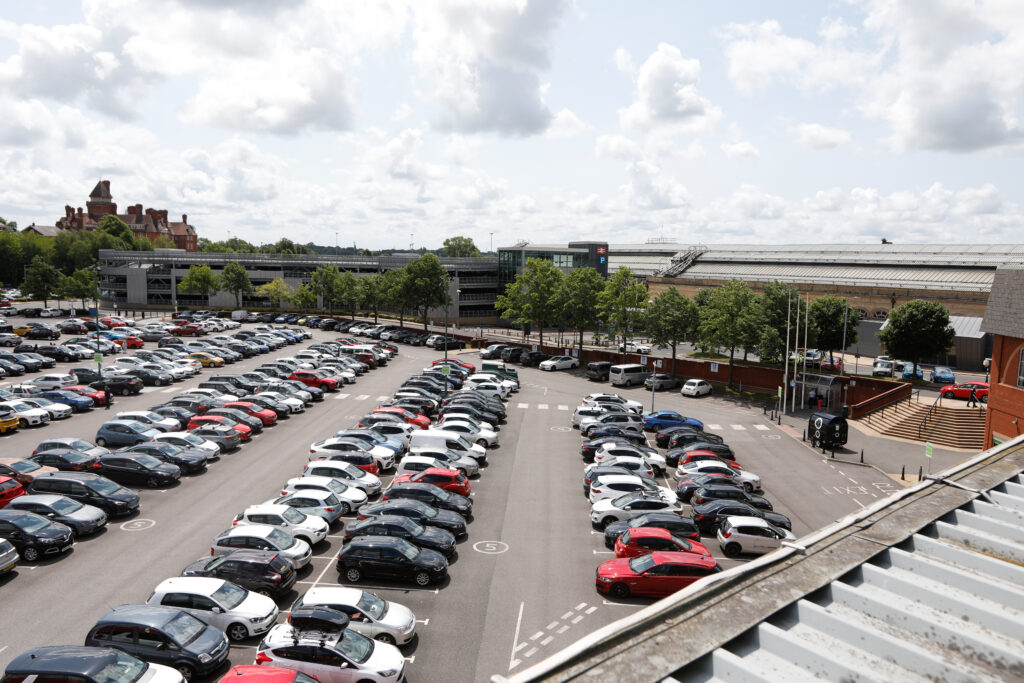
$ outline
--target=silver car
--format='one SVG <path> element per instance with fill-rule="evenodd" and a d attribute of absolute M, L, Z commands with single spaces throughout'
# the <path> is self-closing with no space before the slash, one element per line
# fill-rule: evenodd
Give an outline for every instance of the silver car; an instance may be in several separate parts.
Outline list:
<path fill-rule="evenodd" d="M 361 490 L 354 487 L 348 487 L 341 495 L 337 495 L 330 491 L 314 489 L 303 489 L 266 501 L 266 503 L 284 505 L 294 508 L 308 515 L 313 515 L 321 517 L 331 524 L 337 521 L 343 514 L 347 514 L 366 503 L 367 499 L 366 494 Z"/>
<path fill-rule="evenodd" d="M 0 576 L 14 569 L 18 563 L 19 557 L 17 549 L 8 541 L 4 539 L 0 539 Z"/>
<path fill-rule="evenodd" d="M 466 477 L 477 477 L 481 471 L 477 460 L 467 456 L 463 456 L 451 450 L 437 447 L 424 446 L 416 448 L 409 452 L 409 456 L 423 457 L 437 460 L 443 463 L 443 467 L 450 469 L 459 469 Z"/>
<path fill-rule="evenodd" d="M 18 497 L 9 502 L 6 509 L 16 509 L 35 513 L 54 521 L 64 524 L 72 528 L 76 537 L 80 537 L 97 532 L 107 524 L 107 514 L 99 508 L 81 503 L 65 496 L 56 494 L 32 494 Z"/>
<path fill-rule="evenodd" d="M 71 407 L 65 404 L 54 402 L 45 398 L 31 397 L 22 397 L 22 401 L 32 406 L 46 411 L 52 420 L 56 420 L 65 419 L 71 417 L 72 411 Z"/>
<path fill-rule="evenodd" d="M 300 607 L 317 606 L 326 607 L 343 612 L 351 617 L 348 628 L 365 636 L 381 642 L 399 646 L 408 643 L 414 638 L 416 629 L 416 619 L 414 613 L 402 604 L 386 601 L 373 593 L 349 586 L 331 586 L 326 585 L 312 587 L 291 605 L 292 612 Z"/>
<path fill-rule="evenodd" d="M 164 432 L 174 431 L 179 429 L 181 425 L 179 420 L 166 417 L 151 411 L 129 411 L 116 414 L 117 419 L 132 420 L 143 423 L 154 429 Z"/>
<path fill-rule="evenodd" d="M 369 495 L 375 495 L 380 493 L 382 487 L 381 480 L 375 475 L 368 473 L 349 463 L 341 461 L 333 461 L 322 459 L 307 463 L 301 477 L 327 477 L 340 480 L 344 485 L 358 487 Z"/>
<path fill-rule="evenodd" d="M 233 527 L 222 532 L 214 538 L 211 549 L 211 556 L 221 556 L 241 548 L 254 549 L 280 553 L 282 557 L 291 560 L 298 570 L 310 563 L 311 551 L 309 544 L 296 539 L 276 526 L 255 524 Z"/>

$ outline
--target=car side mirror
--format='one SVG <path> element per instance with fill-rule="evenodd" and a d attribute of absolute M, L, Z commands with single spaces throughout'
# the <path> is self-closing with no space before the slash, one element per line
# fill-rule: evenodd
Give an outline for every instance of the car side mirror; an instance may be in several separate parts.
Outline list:
<path fill-rule="evenodd" d="M 219 614 L 223 612 L 223 610 L 219 607 L 214 606 L 211 610 L 214 614 Z"/>

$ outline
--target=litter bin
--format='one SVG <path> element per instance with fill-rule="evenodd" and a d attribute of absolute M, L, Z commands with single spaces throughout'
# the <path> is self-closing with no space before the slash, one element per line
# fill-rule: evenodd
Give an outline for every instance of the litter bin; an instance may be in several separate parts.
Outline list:
<path fill-rule="evenodd" d="M 841 415 L 844 419 L 848 419 L 850 414 L 850 406 L 847 404 L 843 404 L 841 410 Z"/>
<path fill-rule="evenodd" d="M 844 417 L 822 412 L 815 412 L 810 415 L 808 425 L 808 433 L 809 439 L 814 447 L 833 448 L 846 445 L 848 437 L 848 426 L 847 421 Z"/>

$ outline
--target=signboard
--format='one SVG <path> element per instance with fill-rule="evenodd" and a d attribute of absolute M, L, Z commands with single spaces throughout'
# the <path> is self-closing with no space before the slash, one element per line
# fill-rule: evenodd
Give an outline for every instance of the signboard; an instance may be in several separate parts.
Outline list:
<path fill-rule="evenodd" d="M 607 253 L 607 247 L 603 246 L 598 246 L 596 249 L 596 254 L 601 255 L 603 255 Z"/>
<path fill-rule="evenodd" d="M 792 388 L 795 388 L 796 386 L 796 380 L 790 380 L 790 384 L 788 385 Z"/>
<path fill-rule="evenodd" d="M 719 364 L 715 362 L 710 363 L 710 371 L 713 373 L 717 373 L 719 368 Z"/>
<path fill-rule="evenodd" d="M 102 363 L 102 354 L 98 353 L 97 353 L 95 354 L 94 355 L 94 361 L 98 364 Z"/>
<path fill-rule="evenodd" d="M 647 356 L 641 356 L 640 359 L 640 364 L 642 365 L 646 365 L 647 363 Z"/>
<path fill-rule="evenodd" d="M 605 256 L 600 256 L 599 259 L 599 264 L 605 264 L 607 261 L 607 257 Z"/>
<path fill-rule="evenodd" d="M 849 385 L 852 386 L 856 386 L 856 380 L 850 380 Z"/>
<path fill-rule="evenodd" d="M 662 366 L 662 361 L 660 360 L 656 360 L 654 363 L 654 367 L 660 369 Z"/>
<path fill-rule="evenodd" d="M 446 364 L 442 365 L 441 371 L 443 375 L 449 375 L 450 373 L 450 366 Z"/>
<path fill-rule="evenodd" d="M 783 388 L 780 386 L 778 387 L 777 388 L 777 398 L 780 398 L 781 400 Z"/>
<path fill-rule="evenodd" d="M 933 455 L 933 444 L 929 442 L 926 442 L 925 447 L 925 453 L 926 457 L 931 458 Z"/>
<path fill-rule="evenodd" d="M 574 357 L 578 357 L 579 355 L 579 349 L 575 348 L 573 348 L 572 351 L 572 356 Z"/>
<path fill-rule="evenodd" d="M 569 348 L 565 348 L 564 351 L 563 355 L 570 355 L 571 351 Z"/>
<path fill-rule="evenodd" d="M 532 351 L 538 351 L 538 346 L 537 344 L 533 344 L 532 347 Z"/>

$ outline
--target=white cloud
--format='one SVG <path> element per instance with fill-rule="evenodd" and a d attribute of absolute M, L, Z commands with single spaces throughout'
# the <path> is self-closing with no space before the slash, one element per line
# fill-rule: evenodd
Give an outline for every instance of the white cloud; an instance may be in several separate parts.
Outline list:
<path fill-rule="evenodd" d="M 656 165 L 647 161 L 636 161 L 627 165 L 628 183 L 621 188 L 630 204 L 637 208 L 659 211 L 686 206 L 689 201 L 689 191 L 671 175 L 665 173 Z"/>
<path fill-rule="evenodd" d="M 750 142 L 746 140 L 743 140 L 733 143 L 728 142 L 722 143 L 721 148 L 725 155 L 730 159 L 747 158 L 756 158 L 760 156 L 759 150 Z"/>
<path fill-rule="evenodd" d="M 851 134 L 845 130 L 827 127 L 816 123 L 802 123 L 790 128 L 790 132 L 795 136 L 799 144 L 814 149 L 828 149 L 847 144 L 851 141 Z"/>
<path fill-rule="evenodd" d="M 629 107 L 620 112 L 620 121 L 623 129 L 644 131 L 660 127 L 668 127 L 681 132 L 694 133 L 709 132 L 713 130 L 721 116 L 721 111 L 699 93 L 700 62 L 696 59 L 686 59 L 677 47 L 662 43 L 638 69 L 636 79 L 636 99 Z"/>
<path fill-rule="evenodd" d="M 635 73 L 636 67 L 631 54 L 624 48 L 621 47 L 616 49 L 614 56 L 615 63 L 618 70 L 624 73 L 631 74 Z"/>
<path fill-rule="evenodd" d="M 595 146 L 595 152 L 598 157 L 607 158 L 629 160 L 638 159 L 641 155 L 641 151 L 639 146 L 633 140 L 621 135 L 602 135 L 597 138 Z"/>
<path fill-rule="evenodd" d="M 561 109 L 554 117 L 544 135 L 550 139 L 563 139 L 575 136 L 593 129 L 591 125 L 582 120 L 573 112 L 568 109 Z"/>

